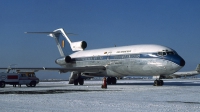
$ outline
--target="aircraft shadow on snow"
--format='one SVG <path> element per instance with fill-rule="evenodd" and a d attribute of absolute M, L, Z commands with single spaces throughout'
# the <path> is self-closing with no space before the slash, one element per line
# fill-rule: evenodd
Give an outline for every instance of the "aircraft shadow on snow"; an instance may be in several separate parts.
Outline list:
<path fill-rule="evenodd" d="M 164 85 L 162 86 L 200 86 L 200 81 L 196 81 L 182 82 L 178 82 L 180 81 L 174 82 L 176 81 L 172 82 L 164 81 Z M 151 82 L 147 82 L 143 81 L 145 82 L 140 81 L 142 82 L 137 82 L 133 83 L 135 82 L 127 83 L 118 83 L 115 85 L 153 85 L 153 81 Z"/>

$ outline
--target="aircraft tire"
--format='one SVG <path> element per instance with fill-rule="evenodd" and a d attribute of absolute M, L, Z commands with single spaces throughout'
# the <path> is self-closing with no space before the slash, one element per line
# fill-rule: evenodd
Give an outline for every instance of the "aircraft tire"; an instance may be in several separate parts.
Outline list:
<path fill-rule="evenodd" d="M 154 82 L 154 86 L 158 86 L 158 80 L 155 80 Z"/>
<path fill-rule="evenodd" d="M 78 81 L 79 85 L 83 85 L 84 83 L 84 79 L 83 78 L 79 78 Z"/>
<path fill-rule="evenodd" d="M 164 83 L 163 80 L 155 80 L 154 82 L 154 86 L 163 86 Z"/>
<path fill-rule="evenodd" d="M 160 80 L 160 86 L 163 86 L 164 85 L 164 81 L 162 80 Z"/>
<path fill-rule="evenodd" d="M 112 83 L 111 78 L 112 77 L 108 77 L 107 80 L 107 84 L 110 85 L 112 84 L 111 81 Z"/>
<path fill-rule="evenodd" d="M 117 79 L 115 77 L 111 77 L 111 83 L 115 85 L 117 81 Z"/>
<path fill-rule="evenodd" d="M 75 79 L 74 81 L 74 85 L 78 85 L 78 79 Z"/>

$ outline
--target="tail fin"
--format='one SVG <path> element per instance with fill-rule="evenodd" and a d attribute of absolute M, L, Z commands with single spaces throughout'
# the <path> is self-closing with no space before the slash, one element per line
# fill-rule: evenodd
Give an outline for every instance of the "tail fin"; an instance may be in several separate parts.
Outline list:
<path fill-rule="evenodd" d="M 198 64 L 196 68 L 196 71 L 200 73 L 200 64 Z"/>
<path fill-rule="evenodd" d="M 71 42 L 71 41 L 68 37 L 64 30 L 62 28 L 58 28 L 60 29 L 57 29 L 52 32 L 24 32 L 27 33 L 35 33 L 48 34 L 52 37 L 55 38 L 56 43 L 61 56 L 64 57 L 70 55 L 72 53 L 74 52 L 72 51 L 78 51 L 83 50 L 87 47 L 87 43 L 85 41 Z"/>
<path fill-rule="evenodd" d="M 54 38 L 55 38 L 56 43 L 61 56 L 64 57 L 72 53 L 73 52 L 71 48 L 71 41 L 70 40 L 62 28 L 58 29 L 57 29 L 52 32 L 54 33 L 51 33 L 48 35 Z"/>

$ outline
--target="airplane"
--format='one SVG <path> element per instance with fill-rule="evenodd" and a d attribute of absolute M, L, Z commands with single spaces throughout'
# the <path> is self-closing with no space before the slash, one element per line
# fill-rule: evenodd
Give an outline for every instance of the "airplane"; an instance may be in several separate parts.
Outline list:
<path fill-rule="evenodd" d="M 122 46 L 115 47 L 86 50 L 87 45 L 86 41 L 72 42 L 68 37 L 63 28 L 59 28 L 51 32 L 24 32 L 27 33 L 34 33 L 47 34 L 51 37 L 55 39 L 61 57 L 55 60 L 55 63 L 61 66 L 57 68 L 47 68 L 43 67 L 39 68 L 8 68 L 11 70 L 31 70 L 35 71 L 44 70 L 57 71 L 61 73 L 71 72 L 69 79 L 69 84 L 79 85 L 83 85 L 84 81 L 83 76 L 102 77 L 107 77 L 107 84 L 116 84 L 117 80 L 116 77 L 131 76 L 135 75 L 138 76 L 167 76 L 176 72 L 182 68 L 185 64 L 184 59 L 174 50 L 168 47 L 163 46 L 159 45 L 149 44 L 136 45 Z M 164 83 L 162 79 L 159 78 L 154 81 L 154 86 L 162 86 Z M 6 68 L 0 68 L 1 69 L 8 69 Z"/>
<path fill-rule="evenodd" d="M 199 63 L 194 71 L 180 72 L 176 72 L 170 75 L 169 76 L 169 77 L 176 78 L 190 76 L 192 76 L 200 74 L 200 65 Z"/>

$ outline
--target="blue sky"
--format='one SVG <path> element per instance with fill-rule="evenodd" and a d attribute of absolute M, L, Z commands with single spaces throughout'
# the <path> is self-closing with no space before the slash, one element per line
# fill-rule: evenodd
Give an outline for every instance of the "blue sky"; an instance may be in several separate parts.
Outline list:
<path fill-rule="evenodd" d="M 27 0 L 20 0 L 16 1 L 12 0 L 1 0 L 0 9 L 0 49 L 1 54 L 0 57 L 0 67 L 6 67 L 14 63 L 18 67 L 60 67 L 54 63 L 55 59 L 59 58 L 60 56 L 55 43 L 55 40 L 45 35 L 27 34 L 23 33 L 27 31 L 52 31 L 58 28 L 64 28 L 66 32 L 74 33 L 79 35 L 73 36 L 69 36 L 72 41 L 76 41 L 85 40 L 88 44 L 88 49 L 92 49 L 106 47 L 112 47 L 115 45 L 120 46 L 138 44 L 158 44 L 170 47 L 177 51 L 186 61 L 186 66 L 180 70 L 182 71 L 186 71 L 195 69 L 197 64 L 200 63 L 200 43 L 199 39 L 200 31 L 200 0 Z M 59 74 L 56 72 L 38 72 L 40 78 L 68 78 L 68 74 Z"/>

